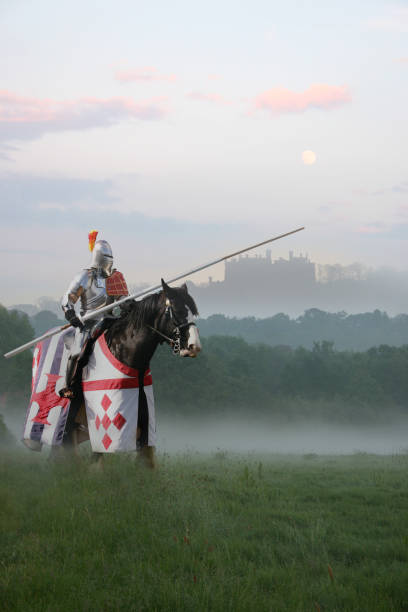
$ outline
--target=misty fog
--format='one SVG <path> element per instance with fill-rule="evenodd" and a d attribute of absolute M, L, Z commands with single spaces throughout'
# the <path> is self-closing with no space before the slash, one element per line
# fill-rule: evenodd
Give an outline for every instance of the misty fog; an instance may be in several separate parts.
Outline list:
<path fill-rule="evenodd" d="M 157 429 L 157 451 L 161 453 L 166 452 L 171 454 L 188 451 L 205 453 L 209 452 L 226 451 L 237 453 L 303 454 L 312 453 L 325 455 L 330 454 L 351 454 L 360 452 L 385 455 L 408 452 L 408 419 L 401 418 L 390 423 L 381 425 L 377 424 L 361 425 L 330 424 L 314 421 L 296 421 L 289 423 L 276 422 L 266 419 L 256 418 L 249 422 L 240 417 L 236 418 L 225 416 L 221 419 L 212 416 L 208 419 L 177 416 L 172 420 L 159 414 Z M 21 413 L 14 415 L 8 411 L 3 417 L 6 425 L 18 441 L 21 437 L 24 420 Z M 18 442 L 19 447 L 23 448 L 22 443 Z"/>
<path fill-rule="evenodd" d="M 308 453 L 325 454 L 352 454 L 358 452 L 378 454 L 408 453 L 408 419 L 382 426 L 364 426 L 332 425 L 315 422 L 296 422 L 285 424 L 259 420 L 248 422 L 241 420 L 226 419 L 187 421 L 176 419 L 175 421 L 161 420 L 158 425 L 158 450 L 171 453 L 188 449 L 201 452 L 213 452 L 219 450 L 248 453 L 247 452 L 304 454 Z"/>

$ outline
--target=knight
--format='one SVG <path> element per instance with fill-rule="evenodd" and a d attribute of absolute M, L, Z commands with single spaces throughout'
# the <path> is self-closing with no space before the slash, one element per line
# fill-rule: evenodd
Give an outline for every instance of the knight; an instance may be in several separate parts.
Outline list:
<path fill-rule="evenodd" d="M 75 335 L 71 344 L 67 367 L 65 386 L 60 392 L 63 397 L 74 398 L 76 386 L 93 345 L 98 336 L 121 314 L 121 306 L 114 307 L 113 312 L 97 314 L 99 309 L 119 299 L 128 295 L 127 285 L 122 273 L 113 268 L 113 259 L 112 250 L 108 242 L 104 240 L 96 240 L 98 232 L 94 230 L 89 233 L 89 248 L 92 253 L 91 265 L 74 277 L 62 299 L 61 305 L 67 320 L 75 329 Z M 80 299 L 80 308 L 79 317 L 75 310 L 75 305 Z M 82 321 L 82 316 L 91 314 L 95 315 L 85 322 Z"/>

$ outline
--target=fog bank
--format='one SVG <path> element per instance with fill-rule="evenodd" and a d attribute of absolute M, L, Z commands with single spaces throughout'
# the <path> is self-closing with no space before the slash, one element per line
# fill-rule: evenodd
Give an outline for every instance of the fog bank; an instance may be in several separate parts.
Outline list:
<path fill-rule="evenodd" d="M 251 453 L 296 454 L 301 455 L 309 453 L 323 454 L 352 454 L 358 452 L 385 455 L 400 453 L 408 453 L 408 418 L 399 418 L 388 424 L 364 424 L 353 425 L 316 422 L 295 421 L 290 423 L 278 423 L 267 419 L 255 418 L 251 421 L 246 421 L 241 417 L 217 419 L 213 417 L 206 419 L 194 419 L 178 415 L 172 421 L 167 417 L 162 417 L 158 413 L 157 434 L 157 451 L 172 453 L 187 451 L 212 452 L 223 450 L 238 453 Z M 4 423 L 17 440 L 20 440 L 23 430 L 24 417 L 22 413 L 16 414 L 9 412 L 3 414 Z"/>
<path fill-rule="evenodd" d="M 220 449 L 235 452 L 248 452 L 304 454 L 308 453 L 325 454 L 352 454 L 358 452 L 363 452 L 383 455 L 408 452 L 408 420 L 383 426 L 363 425 L 354 426 L 307 423 L 275 424 L 271 422 L 257 420 L 250 422 L 226 420 L 198 421 L 185 421 L 181 418 L 175 418 L 174 421 L 158 420 L 158 450 L 170 453 L 191 450 L 202 452 L 213 452 Z"/>

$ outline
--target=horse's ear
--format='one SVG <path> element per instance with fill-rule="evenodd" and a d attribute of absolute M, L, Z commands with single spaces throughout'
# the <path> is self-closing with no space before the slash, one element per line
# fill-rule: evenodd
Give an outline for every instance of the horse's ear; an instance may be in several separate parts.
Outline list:
<path fill-rule="evenodd" d="M 187 284 L 185 282 L 181 287 L 181 288 L 185 293 L 189 293 L 188 292 Z"/>
<path fill-rule="evenodd" d="M 165 282 L 163 278 L 161 278 L 161 282 L 163 291 L 167 297 L 168 296 L 170 295 L 171 289 L 167 283 Z"/>

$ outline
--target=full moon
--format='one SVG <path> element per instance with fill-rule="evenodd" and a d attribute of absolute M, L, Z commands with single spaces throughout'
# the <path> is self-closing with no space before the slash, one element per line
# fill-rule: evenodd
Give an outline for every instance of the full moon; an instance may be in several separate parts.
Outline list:
<path fill-rule="evenodd" d="M 305 165 L 313 165 L 316 161 L 316 155 L 313 151 L 309 150 L 305 150 L 302 154 L 302 160 Z"/>

